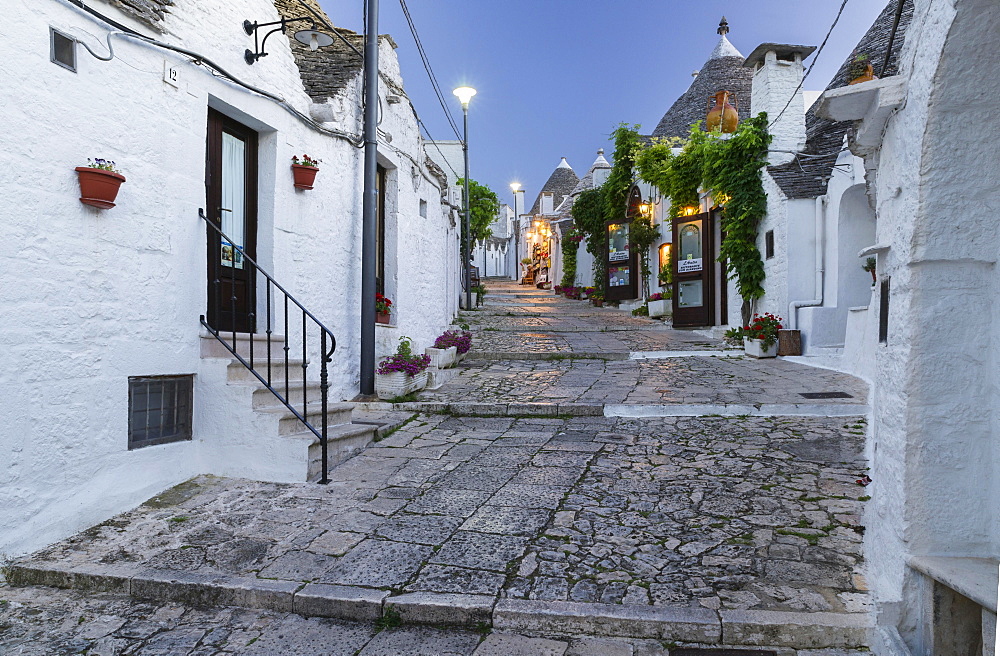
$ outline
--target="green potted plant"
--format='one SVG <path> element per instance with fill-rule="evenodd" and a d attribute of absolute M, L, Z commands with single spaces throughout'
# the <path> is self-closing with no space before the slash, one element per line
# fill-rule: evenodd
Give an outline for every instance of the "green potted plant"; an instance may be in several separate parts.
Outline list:
<path fill-rule="evenodd" d="M 295 188 L 304 189 L 313 189 L 314 182 L 319 169 L 318 165 L 322 160 L 304 154 L 301 159 L 297 156 L 292 156 L 292 167 Z"/>
<path fill-rule="evenodd" d="M 468 324 L 462 324 L 459 330 L 449 330 L 444 333 L 435 340 L 435 348 L 440 349 L 444 349 L 452 347 L 456 348 L 456 361 L 461 362 L 466 356 L 471 348 L 472 342 L 472 334 L 468 329 Z"/>
<path fill-rule="evenodd" d="M 876 257 L 868 257 L 862 267 L 863 270 L 870 273 L 872 278 L 872 286 L 874 287 L 877 282 L 876 271 Z"/>
<path fill-rule="evenodd" d="M 485 286 L 481 284 L 472 287 L 471 289 L 476 295 L 476 302 L 477 306 L 482 305 L 485 296 L 487 291 Z"/>
<path fill-rule="evenodd" d="M 117 168 L 114 161 L 97 158 L 93 160 L 88 158 L 88 165 L 74 168 L 78 174 L 81 193 L 80 201 L 84 204 L 101 209 L 109 209 L 115 207 L 115 201 L 121 185 L 127 180 Z"/>
<path fill-rule="evenodd" d="M 849 85 L 852 85 L 873 80 L 878 79 L 874 74 L 874 69 L 870 62 L 867 54 L 861 53 L 856 53 L 852 59 L 848 71 Z"/>
<path fill-rule="evenodd" d="M 376 323 L 385 324 L 389 324 L 393 304 L 391 300 L 380 293 L 377 293 L 375 306 L 376 310 Z"/>
<path fill-rule="evenodd" d="M 401 336 L 399 342 L 396 353 L 383 359 L 376 370 L 376 392 L 379 398 L 384 400 L 404 396 L 412 392 L 421 390 L 427 385 L 428 377 L 427 369 L 431 362 L 431 357 L 425 354 L 417 355 L 412 352 L 412 341 L 409 337 Z"/>
<path fill-rule="evenodd" d="M 768 313 L 762 315 L 755 314 L 748 325 L 744 326 L 742 333 L 745 352 L 748 356 L 756 358 L 771 358 L 777 356 L 777 347 L 778 331 L 782 329 L 781 317 Z"/>

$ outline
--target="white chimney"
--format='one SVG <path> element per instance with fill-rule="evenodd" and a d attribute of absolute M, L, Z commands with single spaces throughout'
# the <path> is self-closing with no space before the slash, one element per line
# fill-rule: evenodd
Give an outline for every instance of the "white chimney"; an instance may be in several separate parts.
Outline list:
<path fill-rule="evenodd" d="M 553 192 L 541 192 L 540 213 L 542 214 L 549 215 L 553 213 L 553 204 L 554 196 Z"/>
<path fill-rule="evenodd" d="M 755 116 L 761 112 L 767 112 L 772 138 L 768 160 L 771 165 L 785 163 L 793 160 L 793 153 L 802 151 L 806 145 L 805 107 L 803 91 L 801 87 L 805 70 L 803 60 L 816 49 L 810 46 L 764 43 L 757 47 L 746 60 L 744 65 L 754 69 L 751 99 L 751 114 Z"/>

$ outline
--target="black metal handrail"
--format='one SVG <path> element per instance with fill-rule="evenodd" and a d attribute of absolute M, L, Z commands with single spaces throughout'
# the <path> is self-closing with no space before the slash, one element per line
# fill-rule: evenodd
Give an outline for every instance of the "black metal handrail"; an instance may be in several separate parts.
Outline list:
<path fill-rule="evenodd" d="M 253 332 L 249 337 L 249 358 L 245 358 L 238 353 L 235 323 L 237 298 L 234 285 L 230 285 L 232 292 L 229 300 L 234 321 L 231 345 L 227 340 L 230 331 L 221 331 L 211 326 L 204 315 L 200 316 L 201 323 L 300 421 L 320 440 L 322 455 L 322 474 L 320 483 L 328 483 L 328 392 L 329 388 L 328 367 L 337 345 L 334 334 L 285 289 L 217 225 L 206 216 L 204 209 L 200 207 L 199 216 L 252 267 L 254 271 L 265 277 L 267 346 L 266 351 L 266 372 L 258 371 L 257 366 L 263 366 L 262 362 L 255 362 Z M 289 302 L 301 312 L 302 368 L 302 412 L 290 402 L 289 318 Z M 308 336 L 310 328 L 319 330 L 320 352 L 320 401 L 321 421 L 319 429 L 308 420 Z M 283 362 L 273 363 L 271 355 L 272 317 L 272 289 L 276 290 L 273 297 L 279 300 L 278 291 L 282 296 L 284 331 Z M 220 254 L 216 253 L 212 258 L 214 262 L 215 316 L 220 317 L 221 287 Z M 272 384 L 274 366 L 280 371 L 282 366 L 284 370 L 284 394 Z M 252 326 L 255 321 L 256 315 L 252 308 L 248 315 Z"/>

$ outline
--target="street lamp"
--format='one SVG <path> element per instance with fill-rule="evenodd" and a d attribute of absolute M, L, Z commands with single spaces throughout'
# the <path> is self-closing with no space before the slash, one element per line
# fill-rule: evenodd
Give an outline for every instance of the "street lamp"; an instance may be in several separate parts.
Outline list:
<path fill-rule="evenodd" d="M 475 89 L 467 86 L 455 88 L 453 92 L 460 101 L 463 109 L 464 125 L 463 151 L 465 168 L 464 185 L 464 225 L 465 239 L 463 245 L 463 264 L 465 273 L 466 309 L 471 309 L 471 283 L 470 248 L 471 235 L 470 218 L 469 175 L 468 134 L 468 106 L 471 99 L 477 93 Z"/>
<path fill-rule="evenodd" d="M 520 265 L 519 250 L 520 222 L 519 218 L 520 214 L 518 207 L 519 194 L 523 194 L 522 183 L 514 182 L 510 184 L 514 199 L 514 266 L 514 280 L 518 280 L 518 274 Z"/>

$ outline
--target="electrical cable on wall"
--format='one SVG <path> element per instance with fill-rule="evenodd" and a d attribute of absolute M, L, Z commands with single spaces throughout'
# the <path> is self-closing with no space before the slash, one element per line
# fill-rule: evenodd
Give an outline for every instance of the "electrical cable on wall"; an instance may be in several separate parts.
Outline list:
<path fill-rule="evenodd" d="M 222 67 L 206 57 L 196 52 L 151 38 L 123 25 L 88 6 L 81 0 L 61 0 L 76 8 L 82 10 L 115 29 L 108 35 L 110 47 L 110 36 L 118 36 L 131 38 L 151 46 L 175 52 L 189 57 L 194 64 L 206 66 L 219 76 L 243 88 L 273 101 L 307 125 L 317 131 L 346 141 L 359 148 L 363 146 L 363 140 L 360 136 L 325 127 L 301 112 L 280 96 L 254 86 L 239 79 Z M 87 49 L 92 55 L 104 61 L 110 61 L 110 59 L 99 56 Z"/>

